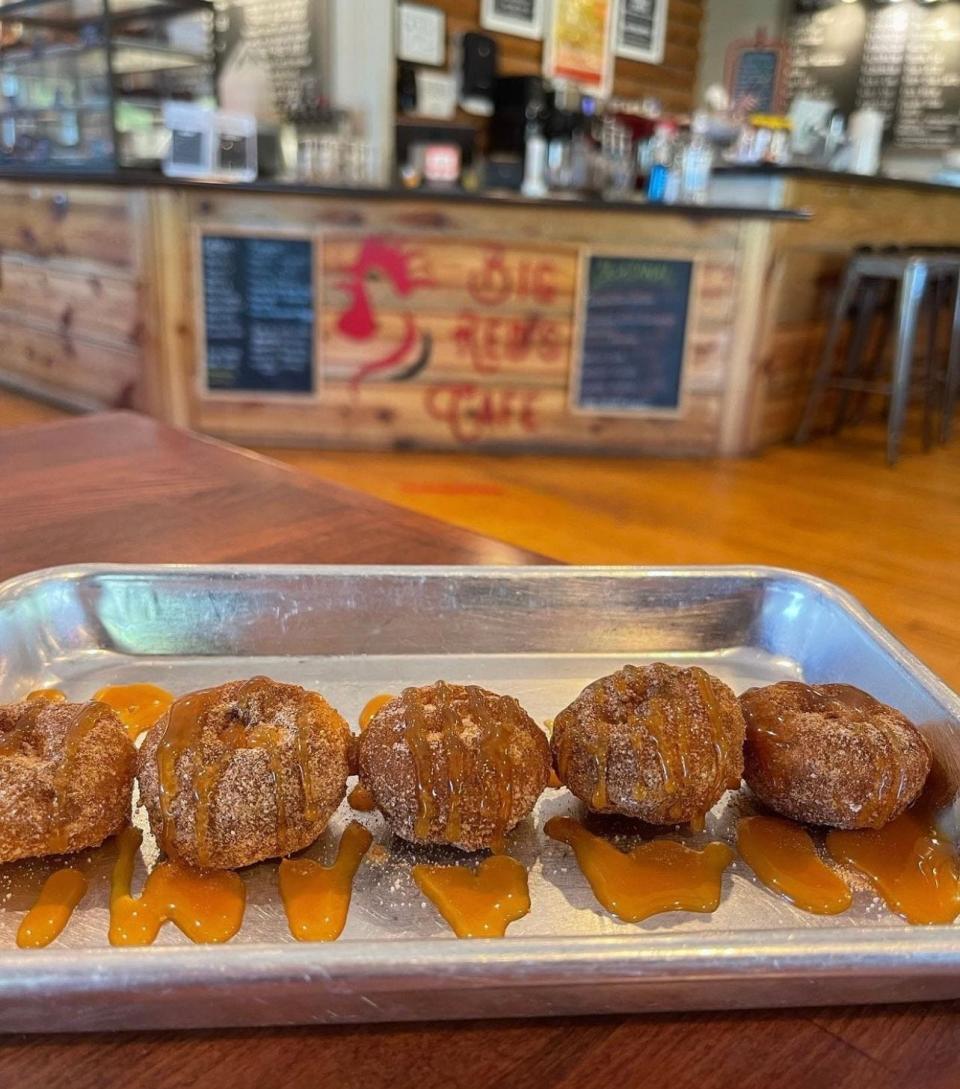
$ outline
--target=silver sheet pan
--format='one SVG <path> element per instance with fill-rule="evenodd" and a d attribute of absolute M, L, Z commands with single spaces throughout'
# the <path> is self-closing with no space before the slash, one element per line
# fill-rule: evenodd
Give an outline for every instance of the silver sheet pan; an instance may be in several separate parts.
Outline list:
<path fill-rule="evenodd" d="M 130 567 L 86 565 L 26 575 L 0 586 L 0 700 L 12 700 L 37 687 L 57 686 L 82 699 L 105 683 L 152 681 L 177 693 L 259 673 L 317 688 L 353 722 L 369 695 L 444 678 L 513 693 L 540 722 L 552 716 L 591 680 L 630 662 L 657 660 L 702 664 L 737 689 L 782 678 L 853 682 L 900 708 L 927 731 L 953 784 L 960 784 L 960 701 L 842 590 L 802 574 L 766 568 L 642 568 Z M 408 871 L 425 854 L 391 838 L 377 815 L 356 815 L 344 806 L 309 855 L 327 859 L 346 820 L 361 818 L 389 850 L 387 859 L 361 867 L 345 933 L 335 944 L 300 944 L 289 936 L 276 888 L 276 865 L 268 862 L 244 872 L 249 904 L 241 933 L 227 946 L 193 946 L 170 925 L 151 949 L 112 949 L 107 942 L 110 847 L 83 856 L 92 886 L 63 936 L 46 950 L 17 951 L 13 936 L 51 864 L 35 862 L 0 868 L 0 1031 L 225 1026 L 749 1007 L 960 997 L 960 928 L 906 926 L 862 886 L 849 913 L 834 918 L 804 914 L 760 885 L 739 859 L 725 876 L 722 904 L 714 915 L 663 914 L 638 925 L 621 924 L 598 907 L 566 847 L 542 837 L 544 819 L 577 807 L 566 791 L 550 791 L 513 837 L 509 849 L 530 867 L 532 910 L 499 941 L 458 941 L 416 889 Z M 734 837 L 736 816 L 751 807 L 747 796 L 730 793 L 711 813 L 702 839 Z M 145 866 L 157 856 L 149 834 L 142 849 Z"/>

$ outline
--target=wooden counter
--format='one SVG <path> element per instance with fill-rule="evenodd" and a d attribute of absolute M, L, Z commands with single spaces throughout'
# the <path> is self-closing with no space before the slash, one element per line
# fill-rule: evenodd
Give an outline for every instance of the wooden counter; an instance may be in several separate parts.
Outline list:
<path fill-rule="evenodd" d="M 625 203 L 501 200 L 459 194 L 349 193 L 271 183 L 226 186 L 134 177 L 62 180 L 0 179 L 0 381 L 80 408 L 136 406 L 162 419 L 242 442 L 339 447 L 576 450 L 707 456 L 744 454 L 789 434 L 802 402 L 837 272 L 851 247 L 862 242 L 943 241 L 948 220 L 959 235 L 956 195 L 940 191 L 919 197 L 909 188 L 790 178 L 787 204 L 814 208 L 810 224 L 789 211 L 740 208 L 662 208 Z M 216 303 L 203 265 L 210 241 L 228 248 L 238 238 L 303 242 L 310 361 L 296 383 L 272 374 L 291 366 L 279 322 L 260 340 L 260 373 L 252 386 L 231 370 L 229 345 L 213 360 L 211 329 L 242 284 L 220 283 Z M 591 270 L 597 261 L 652 274 L 680 270 L 685 288 L 673 319 L 648 292 L 647 325 L 627 331 L 635 315 L 620 301 L 599 334 L 629 358 L 644 352 L 656 374 L 651 396 L 590 405 L 577 396 L 584 360 L 593 343 Z M 660 318 L 680 324 L 675 374 L 653 344 Z M 273 271 L 266 272 L 254 288 L 269 287 Z"/>

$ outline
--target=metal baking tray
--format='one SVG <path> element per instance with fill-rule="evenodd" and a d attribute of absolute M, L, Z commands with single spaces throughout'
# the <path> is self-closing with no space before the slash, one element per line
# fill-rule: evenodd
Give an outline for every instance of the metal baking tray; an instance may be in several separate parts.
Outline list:
<path fill-rule="evenodd" d="M 769 568 L 135 567 L 85 565 L 25 575 L 0 586 L 0 700 L 12 700 L 37 687 L 57 686 L 82 699 L 105 683 L 151 681 L 178 693 L 260 673 L 320 690 L 352 723 L 369 696 L 443 678 L 512 693 L 541 722 L 553 716 L 590 681 L 627 663 L 657 660 L 701 664 L 738 690 L 784 678 L 851 682 L 902 709 L 927 732 L 952 783 L 960 783 L 960 701 L 846 594 L 828 583 L 797 573 Z M 0 1031 L 196 1027 L 548 1015 L 918 1000 L 960 996 L 960 928 L 910 927 L 889 913 L 864 886 L 842 917 L 806 915 L 760 885 L 739 859 L 725 874 L 721 906 L 712 916 L 669 912 L 637 925 L 622 924 L 599 908 L 567 848 L 541 835 L 546 817 L 578 808 L 567 791 L 550 790 L 508 845 L 530 868 L 532 911 L 498 940 L 458 941 L 412 883 L 409 866 L 416 859 L 454 857 L 394 841 L 376 815 L 356 815 L 344 805 L 310 854 L 327 859 L 346 820 L 362 819 L 389 850 L 386 860 L 361 866 L 344 935 L 332 944 L 299 944 L 290 937 L 277 892 L 275 862 L 244 870 L 249 905 L 242 931 L 225 946 L 193 946 L 169 924 L 151 949 L 112 949 L 107 942 L 110 849 L 87 853 L 91 888 L 62 937 L 45 950 L 17 951 L 15 931 L 50 864 L 26 863 L 0 869 Z M 737 815 L 750 807 L 743 794 L 730 794 L 712 811 L 702 838 L 733 840 Z M 156 858 L 156 846 L 147 836 L 143 860 Z"/>

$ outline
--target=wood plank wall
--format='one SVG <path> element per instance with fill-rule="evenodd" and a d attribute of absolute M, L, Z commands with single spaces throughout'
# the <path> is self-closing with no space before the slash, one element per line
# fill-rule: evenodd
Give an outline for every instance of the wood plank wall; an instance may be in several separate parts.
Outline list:
<path fill-rule="evenodd" d="M 143 201 L 134 191 L 120 188 L 69 187 L 13 181 L 0 183 L 0 366 L 5 383 L 76 408 L 145 407 L 141 386 L 146 352 L 137 247 L 138 211 Z"/>
<path fill-rule="evenodd" d="M 617 96 L 636 98 L 652 95 L 660 99 L 668 111 L 685 112 L 693 107 L 702 20 L 706 0 L 668 0 L 668 15 L 664 61 L 662 65 L 650 65 L 623 58 L 616 59 L 614 92 Z M 496 39 L 499 50 L 499 69 L 503 75 L 538 75 L 542 69 L 542 42 L 483 30 Z M 480 30 L 479 21 L 480 0 L 429 0 L 432 6 L 442 9 L 446 13 L 448 38 L 465 31 Z M 448 47 L 448 62 L 453 55 Z"/>

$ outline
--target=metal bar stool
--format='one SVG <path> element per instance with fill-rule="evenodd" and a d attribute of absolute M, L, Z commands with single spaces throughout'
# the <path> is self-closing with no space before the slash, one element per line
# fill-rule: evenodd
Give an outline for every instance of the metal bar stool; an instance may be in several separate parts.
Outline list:
<path fill-rule="evenodd" d="M 947 366 L 944 378 L 944 386 L 940 438 L 941 442 L 946 443 L 949 439 L 953 428 L 958 396 L 960 396 L 960 268 L 958 268 L 954 285 L 954 299 L 950 343 Z"/>
<path fill-rule="evenodd" d="M 840 390 L 841 396 L 834 422 L 834 431 L 843 423 L 848 393 L 883 394 L 890 400 L 887 429 L 887 461 L 894 465 L 898 456 L 910 390 L 911 372 L 921 307 L 927 295 L 928 286 L 958 275 L 960 256 L 948 253 L 890 252 L 860 251 L 847 264 L 825 342 L 821 360 L 795 440 L 801 444 L 809 439 L 826 393 L 829 389 Z M 876 304 L 875 285 L 892 281 L 897 287 L 894 348 L 890 382 L 858 377 L 862 356 Z M 859 299 L 860 305 L 848 354 L 841 375 L 834 376 L 835 357 L 841 331 L 848 314 Z M 952 393 L 955 400 L 960 382 L 960 363 L 952 358 L 960 351 L 956 319 L 951 340 L 953 349 L 945 383 L 944 411 Z M 929 336 L 925 402 L 931 412 L 930 387 L 934 381 L 935 311 L 927 330 Z M 955 305 L 955 317 L 960 317 L 960 304 Z M 924 431 L 929 434 L 929 422 Z"/>

